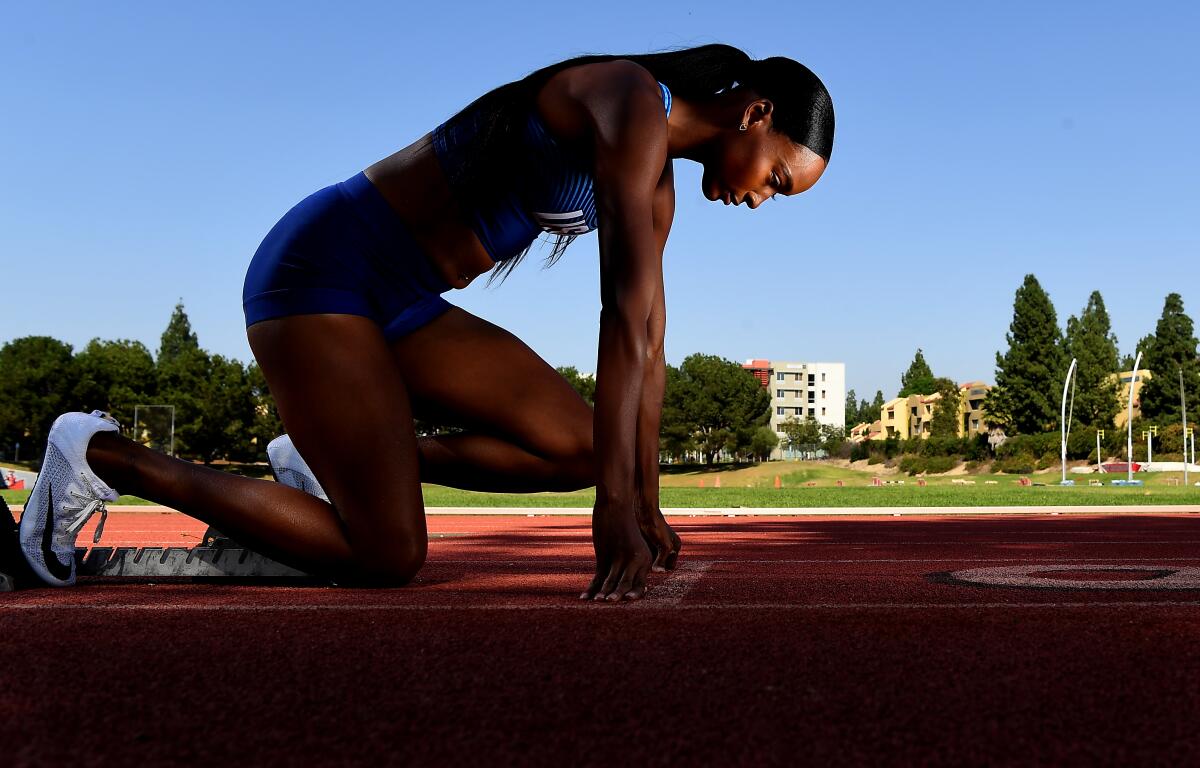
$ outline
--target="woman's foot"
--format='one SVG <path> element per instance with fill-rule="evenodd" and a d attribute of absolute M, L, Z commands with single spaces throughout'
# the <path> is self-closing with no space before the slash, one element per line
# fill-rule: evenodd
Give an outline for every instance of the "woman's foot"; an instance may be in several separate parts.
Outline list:
<path fill-rule="evenodd" d="M 267 455 L 276 481 L 303 491 L 328 502 L 328 497 L 307 464 L 297 451 L 289 436 L 284 434 L 271 441 L 267 447 Z"/>
<path fill-rule="evenodd" d="M 103 431 L 119 432 L 119 422 L 103 412 L 95 411 L 89 414 L 75 412 L 64 414 L 55 421 L 49 433 L 47 448 L 40 472 L 24 508 L 19 527 L 19 538 L 22 552 L 33 572 L 49 586 L 68 586 L 74 584 L 76 575 L 75 541 L 84 524 L 98 511 L 103 515 L 93 540 L 99 541 L 107 515 L 105 502 L 116 501 L 118 494 L 94 474 L 86 460 L 88 444 L 96 433 Z"/>

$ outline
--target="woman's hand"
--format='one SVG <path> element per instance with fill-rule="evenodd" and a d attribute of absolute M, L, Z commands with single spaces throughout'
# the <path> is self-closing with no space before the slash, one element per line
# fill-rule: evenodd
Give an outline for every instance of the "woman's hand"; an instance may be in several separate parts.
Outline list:
<path fill-rule="evenodd" d="M 633 509 L 597 504 L 593 511 L 592 522 L 593 543 L 596 555 L 596 570 L 594 579 L 580 598 L 615 602 L 625 599 L 635 600 L 643 597 L 646 590 L 646 576 L 652 565 L 652 552 L 643 537 Z"/>
<path fill-rule="evenodd" d="M 637 508 L 637 520 L 641 534 L 654 556 L 651 571 L 656 573 L 675 569 L 681 546 L 681 539 L 667 523 L 658 506 L 643 502 Z"/>

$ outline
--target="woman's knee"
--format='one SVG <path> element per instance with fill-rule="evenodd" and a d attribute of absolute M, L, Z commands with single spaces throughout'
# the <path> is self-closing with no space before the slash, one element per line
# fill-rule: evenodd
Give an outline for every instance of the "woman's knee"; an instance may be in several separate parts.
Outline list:
<path fill-rule="evenodd" d="M 359 547 L 352 547 L 353 565 L 348 579 L 362 585 L 381 586 L 402 586 L 412 581 L 424 565 L 427 555 L 427 539 L 423 537 L 419 539 L 414 539 L 401 541 L 389 546 L 381 546 L 377 543 Z"/>

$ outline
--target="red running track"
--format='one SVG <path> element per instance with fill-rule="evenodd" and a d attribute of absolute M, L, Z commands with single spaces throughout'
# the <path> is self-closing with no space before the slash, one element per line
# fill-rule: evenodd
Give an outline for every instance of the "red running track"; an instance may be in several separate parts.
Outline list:
<path fill-rule="evenodd" d="M 1200 754 L 1200 588 L 1098 589 L 1088 580 L 1152 581 L 1168 571 L 1200 567 L 1200 518 L 1165 514 L 1131 516 L 872 518 L 672 518 L 686 545 L 679 571 L 652 576 L 648 599 L 636 604 L 594 605 L 575 600 L 588 578 L 591 556 L 587 518 L 430 517 L 430 559 L 416 586 L 395 590 L 94 582 L 66 590 L 39 590 L 0 596 L 0 764 L 145 764 L 543 765 L 1044 764 L 1195 764 Z M 104 544 L 193 544 L 204 528 L 177 515 L 113 514 Z M 1055 574 L 1062 588 L 997 587 L 963 582 L 945 575 L 967 569 L 1072 566 Z"/>

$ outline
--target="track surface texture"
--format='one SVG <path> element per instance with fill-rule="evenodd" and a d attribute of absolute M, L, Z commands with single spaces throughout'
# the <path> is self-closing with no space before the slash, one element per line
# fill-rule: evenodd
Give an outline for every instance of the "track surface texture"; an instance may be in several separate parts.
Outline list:
<path fill-rule="evenodd" d="M 0 595 L 0 763 L 8 765 L 600 765 L 604 766 L 729 765 L 1197 764 L 1200 751 L 1200 517 L 1163 512 L 1131 516 L 941 517 L 670 518 L 685 546 L 676 572 L 652 575 L 647 599 L 615 606 L 578 601 L 591 569 L 590 529 L 586 517 L 432 516 L 429 562 L 414 586 L 392 590 L 350 590 L 325 587 L 92 581 L 64 590 L 39 589 Z M 113 513 L 102 544 L 187 546 L 197 542 L 204 527 L 172 513 Z"/>

